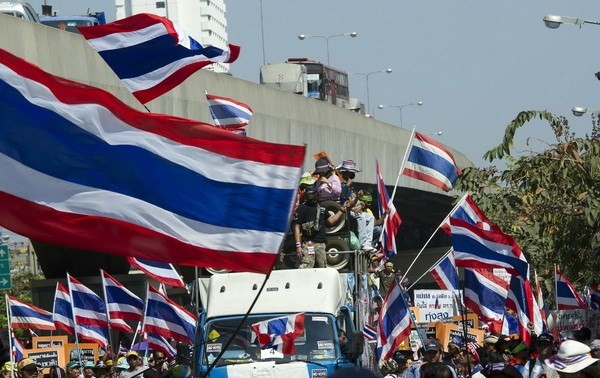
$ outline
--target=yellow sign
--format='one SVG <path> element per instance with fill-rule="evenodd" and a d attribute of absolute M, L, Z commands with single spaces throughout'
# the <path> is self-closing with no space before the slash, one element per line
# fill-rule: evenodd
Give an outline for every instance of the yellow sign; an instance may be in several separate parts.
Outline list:
<path fill-rule="evenodd" d="M 82 361 L 91 361 L 96 363 L 98 359 L 98 345 L 93 343 L 79 343 L 80 355 Z M 73 343 L 69 343 L 66 347 L 66 355 L 69 360 L 79 360 L 77 344 Z"/>
<path fill-rule="evenodd" d="M 65 367 L 64 348 L 34 348 L 32 349 L 24 349 L 24 357 L 28 357 L 34 360 L 37 364 L 41 366 L 44 374 L 49 374 L 50 367 L 56 366 Z"/>

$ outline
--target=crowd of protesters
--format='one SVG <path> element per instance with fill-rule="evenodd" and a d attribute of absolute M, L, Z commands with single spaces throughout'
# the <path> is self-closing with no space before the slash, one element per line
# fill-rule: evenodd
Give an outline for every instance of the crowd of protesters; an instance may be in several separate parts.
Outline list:
<path fill-rule="evenodd" d="M 418 352 L 419 358 L 414 360 L 412 350 L 397 350 L 391 359 L 380 362 L 381 375 L 388 378 L 463 378 L 467 377 L 480 378 L 484 377 L 505 378 L 557 378 L 561 377 L 584 378 L 600 378 L 600 339 L 591 339 L 592 334 L 589 329 L 583 328 L 574 332 L 570 339 L 558 341 L 549 332 L 534 337 L 530 346 L 514 335 L 510 336 L 491 333 L 486 336 L 481 346 L 471 342 L 464 346 L 460 346 L 450 343 L 444 348 L 438 339 L 425 340 L 424 345 Z"/>

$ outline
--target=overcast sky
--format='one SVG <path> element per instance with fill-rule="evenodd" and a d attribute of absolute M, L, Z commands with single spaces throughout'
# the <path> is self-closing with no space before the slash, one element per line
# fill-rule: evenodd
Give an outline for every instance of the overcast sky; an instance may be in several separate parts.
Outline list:
<path fill-rule="evenodd" d="M 590 115 L 579 118 L 572 115 L 572 106 L 599 108 L 600 83 L 593 74 L 600 70 L 600 25 L 585 25 L 581 28 L 567 25 L 554 30 L 545 27 L 542 19 L 547 14 L 581 17 L 590 20 L 600 19 L 600 0 L 565 1 L 561 0 L 496 1 L 466 0 L 457 1 L 339 0 L 262 0 L 264 20 L 265 52 L 267 62 L 281 62 L 290 57 L 305 57 L 325 62 L 327 53 L 325 40 L 320 38 L 298 40 L 298 34 L 329 35 L 355 31 L 357 38 L 330 38 L 330 64 L 347 71 L 367 73 L 392 67 L 392 74 L 375 74 L 370 76 L 370 101 L 375 118 L 398 126 L 401 121 L 398 108 L 376 109 L 377 104 L 399 105 L 423 100 L 423 107 L 409 106 L 402 109 L 403 127 L 409 129 L 414 125 L 423 133 L 444 132 L 436 139 L 462 152 L 478 166 L 487 165 L 482 159 L 483 153 L 500 143 L 506 125 L 522 110 L 546 110 L 569 117 L 573 131 L 582 135 L 591 129 Z M 234 76 L 257 83 L 263 59 L 261 36 L 260 0 L 227 0 L 227 14 L 229 41 L 242 47 L 240 58 L 231 67 Z M 103 0 L 48 0 L 61 15 L 86 13 L 87 9 L 107 11 L 109 19 L 114 19 L 114 2 Z M 521 142 L 531 135 L 535 150 L 553 141 L 548 127 L 540 123 L 530 125 L 517 134 Z M 366 103 L 366 83 L 363 75 L 350 75 L 350 94 Z M 30 1 L 38 11 L 43 0 Z M 527 149 L 522 143 L 516 147 L 522 150 Z"/>

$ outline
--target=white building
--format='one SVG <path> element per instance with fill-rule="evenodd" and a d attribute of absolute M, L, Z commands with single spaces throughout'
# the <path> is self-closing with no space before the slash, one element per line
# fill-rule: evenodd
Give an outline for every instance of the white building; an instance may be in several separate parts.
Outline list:
<path fill-rule="evenodd" d="M 114 0 L 117 9 L 116 18 L 121 19 L 139 13 L 150 13 L 168 18 L 188 33 L 193 38 L 203 45 L 212 45 L 221 48 L 226 48 L 228 43 L 225 0 Z M 204 68 L 217 72 L 229 73 L 229 64 L 214 63 Z"/>

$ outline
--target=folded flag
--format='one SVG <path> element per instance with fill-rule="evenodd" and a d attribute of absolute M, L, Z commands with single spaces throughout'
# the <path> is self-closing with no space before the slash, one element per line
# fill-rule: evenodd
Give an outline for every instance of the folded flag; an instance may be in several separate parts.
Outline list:
<path fill-rule="evenodd" d="M 389 195 L 385 186 L 378 161 L 376 161 L 376 170 L 377 188 L 379 200 L 379 211 L 382 217 L 388 210 L 389 212 L 384 221 L 383 231 L 381 235 L 382 248 L 388 260 L 397 254 L 395 239 L 401 225 L 402 221 Z"/>
<path fill-rule="evenodd" d="M 78 27 L 82 35 L 99 54 L 138 100 L 142 103 L 148 102 L 174 88 L 199 69 L 216 62 L 230 63 L 236 60 L 240 50 L 239 46 L 230 45 L 224 50 L 210 45 L 204 46 L 189 36 L 169 19 L 148 13 L 140 13 L 105 25 L 88 27 Z"/>
<path fill-rule="evenodd" d="M 529 266 L 528 263 L 516 257 L 513 251 L 515 243 L 513 238 L 500 232 L 486 231 L 468 223 L 460 219 L 451 218 L 452 246 L 453 244 L 455 262 L 457 267 L 472 268 L 503 268 L 512 274 L 517 274 L 527 278 Z"/>
<path fill-rule="evenodd" d="M 68 288 L 63 285 L 59 282 L 57 283 L 54 300 L 53 311 L 53 321 L 57 329 L 63 330 L 72 336 L 74 333 L 74 325 L 73 316 L 70 297 Z"/>
<path fill-rule="evenodd" d="M 570 310 L 585 309 L 587 308 L 584 302 L 579 295 L 569 280 L 563 275 L 561 273 L 557 266 L 555 269 L 556 294 L 557 308 L 559 310 Z"/>
<path fill-rule="evenodd" d="M 377 328 L 365 323 L 362 332 L 366 341 L 368 342 L 372 341 L 376 341 L 377 337 Z"/>
<path fill-rule="evenodd" d="M 464 302 L 466 307 L 478 315 L 480 319 L 486 322 L 498 322 L 502 321 L 505 310 L 505 304 L 508 293 L 508 283 L 496 275 L 489 269 L 464 268 Z"/>
<path fill-rule="evenodd" d="M 4 50 L 0 50 L 0 164 L 3 174 L 12 180 L 0 180 L 0 225 L 27 237 L 61 245 L 178 264 L 267 273 L 275 261 L 279 247 L 287 231 L 304 157 L 305 147 L 269 143 L 239 136 L 200 122 L 175 117 L 140 112 L 124 104 L 108 92 L 53 76 Z M 106 237 L 106 229 L 111 229 L 111 238 Z"/>
<path fill-rule="evenodd" d="M 438 142 L 422 134 L 415 132 L 411 145 L 407 147 L 410 151 L 405 166 L 403 174 L 410 177 L 427 182 L 445 191 L 450 191 L 455 181 L 463 173 L 458 167 L 451 152 Z"/>
<path fill-rule="evenodd" d="M 519 276 L 514 275 L 511 279 L 509 287 L 507 299 L 505 304 L 507 308 L 515 312 L 518 323 L 519 333 L 521 338 L 527 345 L 531 345 L 531 326 L 535 320 L 533 311 L 534 307 L 532 290 L 529 281 Z"/>
<path fill-rule="evenodd" d="M 411 332 L 411 320 L 408 308 L 404 299 L 403 293 L 399 284 L 394 280 L 383 302 L 379 316 L 378 327 L 377 349 L 376 349 L 378 360 L 386 360 L 392 358 L 393 354 L 404 339 L 408 338 Z"/>
<path fill-rule="evenodd" d="M 504 315 L 502 322 L 502 325 L 501 334 L 506 335 L 510 335 L 519 334 L 519 322 L 513 313 L 507 311 Z"/>
<path fill-rule="evenodd" d="M 13 352 L 13 361 L 17 362 L 24 358 L 24 349 L 25 349 L 19 340 L 15 337 L 14 332 L 13 333 L 11 329 L 12 344 Z"/>
<path fill-rule="evenodd" d="M 600 310 L 600 284 L 596 283 L 591 286 L 589 295 L 590 297 L 590 308 L 594 310 Z"/>
<path fill-rule="evenodd" d="M 106 306 L 108 314 L 108 319 L 111 329 L 129 333 L 134 332 L 131 328 L 124 320 L 137 321 L 141 321 L 143 316 L 144 303 L 141 299 L 126 288 L 113 277 L 101 269 L 101 275 Z"/>
<path fill-rule="evenodd" d="M 258 340 L 258 342 L 262 349 L 273 349 L 283 354 L 290 355 L 295 353 L 295 341 L 304 331 L 304 327 L 305 313 L 300 313 L 293 315 L 275 318 L 252 324 L 251 327 Z"/>
<path fill-rule="evenodd" d="M 10 327 L 15 328 L 35 329 L 44 330 L 55 330 L 56 328 L 52 319 L 52 313 L 30 304 L 21 301 L 16 298 L 6 294 L 6 302 L 10 310 Z"/>
<path fill-rule="evenodd" d="M 186 286 L 179 274 L 171 263 L 159 262 L 133 257 L 128 257 L 127 259 L 130 264 L 144 272 L 147 275 L 157 281 L 173 287 L 178 287 L 185 288 Z"/>
<path fill-rule="evenodd" d="M 172 338 L 178 341 L 189 344 L 193 344 L 195 331 L 196 319 L 195 315 L 187 311 L 161 293 L 151 285 L 148 285 L 143 331 L 150 334 L 157 334 L 168 338 Z"/>
<path fill-rule="evenodd" d="M 158 334 L 148 333 L 146 343 L 147 341 L 148 348 L 154 351 L 162 351 L 167 357 L 172 358 L 176 356 L 177 352 L 176 348 L 171 345 L 166 338 Z"/>
<path fill-rule="evenodd" d="M 430 272 L 436 282 L 442 290 L 459 290 L 459 280 L 455 263 L 454 258 L 453 252 L 449 251 L 444 258 L 439 261 L 438 264 L 433 267 Z"/>
<path fill-rule="evenodd" d="M 252 109 L 247 105 L 230 98 L 217 96 L 206 93 L 206 97 L 209 105 L 209 109 L 215 125 L 222 128 L 235 129 L 248 125 L 252 116 Z"/>

